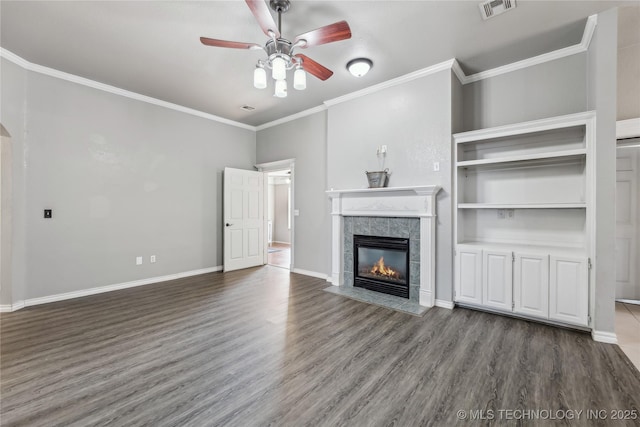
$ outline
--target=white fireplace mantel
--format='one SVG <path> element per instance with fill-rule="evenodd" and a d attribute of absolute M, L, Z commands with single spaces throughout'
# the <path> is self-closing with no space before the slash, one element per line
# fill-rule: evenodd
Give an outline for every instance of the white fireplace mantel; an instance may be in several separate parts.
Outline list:
<path fill-rule="evenodd" d="M 436 196 L 441 187 L 434 185 L 419 186 L 374 188 L 362 189 L 333 190 L 326 191 L 332 202 L 332 284 L 338 286 L 343 285 L 343 256 L 344 226 L 343 217 L 348 216 L 405 217 L 415 217 L 420 219 L 420 283 L 419 304 L 428 307 L 435 306 L 435 260 Z"/>

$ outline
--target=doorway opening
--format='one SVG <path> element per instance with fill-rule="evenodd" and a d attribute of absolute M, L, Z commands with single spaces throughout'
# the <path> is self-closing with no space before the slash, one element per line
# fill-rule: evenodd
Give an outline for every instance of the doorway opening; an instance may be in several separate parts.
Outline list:
<path fill-rule="evenodd" d="M 266 215 L 267 219 L 267 264 L 278 267 L 290 269 L 291 265 L 291 230 L 292 226 L 291 209 L 291 169 L 267 172 L 267 189 L 266 193 L 267 205 Z"/>
<path fill-rule="evenodd" d="M 640 136 L 617 140 L 616 167 L 616 242 L 615 248 L 616 268 L 616 279 L 615 328 L 619 346 L 639 370 L 640 368 L 640 355 L 637 350 L 640 343 L 640 336 L 638 332 L 640 328 L 640 266 L 640 197 L 638 193 L 640 188 Z"/>
<path fill-rule="evenodd" d="M 295 207 L 295 158 L 277 161 L 255 165 L 256 169 L 264 174 L 264 231 L 264 263 L 293 271 L 295 267 L 295 216 L 299 215 Z"/>

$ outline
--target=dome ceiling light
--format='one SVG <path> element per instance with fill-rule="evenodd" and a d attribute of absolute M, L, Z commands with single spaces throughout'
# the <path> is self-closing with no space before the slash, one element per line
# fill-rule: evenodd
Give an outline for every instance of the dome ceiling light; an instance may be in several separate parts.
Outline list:
<path fill-rule="evenodd" d="M 358 58 L 352 60 L 347 63 L 347 68 L 352 75 L 356 77 L 361 77 L 368 73 L 371 68 L 373 64 L 371 60 L 366 58 Z"/>

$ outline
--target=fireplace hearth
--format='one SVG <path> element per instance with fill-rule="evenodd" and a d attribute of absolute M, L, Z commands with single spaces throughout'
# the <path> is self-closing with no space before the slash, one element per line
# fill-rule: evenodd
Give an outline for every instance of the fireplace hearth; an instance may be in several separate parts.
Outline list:
<path fill-rule="evenodd" d="M 374 291 L 406 298 L 409 298 L 409 239 L 403 238 L 353 235 L 354 247 L 354 280 L 352 285 Z"/>

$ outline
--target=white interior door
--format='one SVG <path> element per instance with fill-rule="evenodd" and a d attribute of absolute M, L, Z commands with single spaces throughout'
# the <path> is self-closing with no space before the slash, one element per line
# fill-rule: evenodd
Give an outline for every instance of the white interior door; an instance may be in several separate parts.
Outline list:
<path fill-rule="evenodd" d="M 224 271 L 231 271 L 255 266 L 263 265 L 263 250 L 264 226 L 263 218 L 264 202 L 263 173 L 259 172 L 229 168 L 225 168 L 223 189 L 224 195 Z"/>
<path fill-rule="evenodd" d="M 615 249 L 616 267 L 616 299 L 640 299 L 640 286 L 637 280 L 637 229 L 638 225 L 637 210 L 638 203 L 637 172 L 637 149 L 629 148 L 619 148 L 617 157 L 616 186 L 616 245 Z"/>

